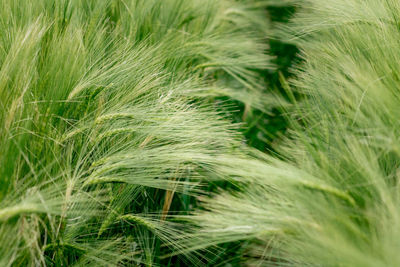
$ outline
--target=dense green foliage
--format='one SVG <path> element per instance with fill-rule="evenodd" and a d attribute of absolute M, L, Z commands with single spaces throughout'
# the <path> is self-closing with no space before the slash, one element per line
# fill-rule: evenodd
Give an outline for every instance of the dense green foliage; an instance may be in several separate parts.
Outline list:
<path fill-rule="evenodd" d="M 232 124 L 225 118 L 225 107 L 213 105 L 213 99 L 227 97 L 261 111 L 270 109 L 269 100 L 260 93 L 264 87 L 260 71 L 272 65 L 266 55 L 266 21 L 264 11 L 257 2 L 175 0 L 159 1 L 97 1 L 43 0 L 27 1 L 8 0 L 0 2 L 0 148 L 0 266 L 77 265 L 111 266 L 139 264 L 152 265 L 160 263 L 160 256 L 167 253 L 170 239 L 169 224 L 165 221 L 175 192 L 182 193 L 175 206 L 180 212 L 191 208 L 191 195 L 202 192 L 202 182 L 223 179 L 228 175 L 215 170 L 226 155 L 243 155 L 242 140 L 236 129 L 240 127 Z"/>
<path fill-rule="evenodd" d="M 398 42 L 400 35 L 400 4 L 394 0 L 29 0 L 2 0 L 0 7 L 0 266 L 330 266 L 399 266 L 400 226 L 399 168 L 400 154 L 398 118 L 400 114 Z"/>

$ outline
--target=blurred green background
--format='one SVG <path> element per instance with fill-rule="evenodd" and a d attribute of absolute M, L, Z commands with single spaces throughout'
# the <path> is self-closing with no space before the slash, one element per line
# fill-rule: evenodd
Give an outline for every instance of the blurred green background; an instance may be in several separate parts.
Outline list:
<path fill-rule="evenodd" d="M 265 113 L 255 110 L 253 110 L 244 117 L 244 109 L 243 105 L 234 118 L 235 122 L 244 122 L 245 124 L 242 130 L 246 138 L 249 145 L 265 152 L 274 152 L 274 147 L 285 133 L 287 124 L 280 108 L 272 108 L 270 113 Z M 262 73 L 267 85 L 264 92 L 269 93 L 273 92 L 278 95 L 286 97 L 286 93 L 281 84 L 281 76 L 288 80 L 292 75 L 291 68 L 298 60 L 297 56 L 298 50 L 294 45 L 288 44 L 273 38 L 268 39 L 270 49 L 268 53 L 274 57 L 272 62 L 276 67 L 272 70 L 267 70 Z M 291 6 L 270 6 L 266 9 L 269 16 L 272 32 L 278 28 L 282 24 L 288 22 L 295 12 L 295 7 Z"/>

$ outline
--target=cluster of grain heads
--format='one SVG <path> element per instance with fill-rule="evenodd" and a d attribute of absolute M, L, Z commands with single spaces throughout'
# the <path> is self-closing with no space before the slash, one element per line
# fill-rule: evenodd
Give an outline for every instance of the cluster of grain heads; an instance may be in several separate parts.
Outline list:
<path fill-rule="evenodd" d="M 196 225 L 197 234 L 185 236 L 181 244 L 185 243 L 183 250 L 205 248 L 213 244 L 242 240 L 247 253 L 242 258 L 249 265 L 260 266 L 399 266 L 400 225 L 399 170 L 400 159 L 399 134 L 400 81 L 398 73 L 399 69 L 400 5 L 398 1 L 390 0 L 299 0 L 298 13 L 289 26 L 280 33 L 301 48 L 304 61 L 299 68 L 292 87 L 302 98 L 288 111 L 291 131 L 290 136 L 279 150 L 282 160 L 272 159 L 260 154 L 251 161 L 242 162 L 240 170 L 234 170 L 235 178 L 242 177 L 244 182 L 239 192 L 221 194 L 214 198 L 204 200 L 206 209 L 195 214 L 192 218 Z"/>
<path fill-rule="evenodd" d="M 268 108 L 250 94 L 262 88 L 261 79 L 255 70 L 269 67 L 264 40 L 266 25 L 264 13 L 257 8 L 257 1 L 133 0 L 109 0 L 105 1 L 85 0 L 41 0 L 29 1 L 5 0 L 0 3 L 0 266 L 59 266 L 74 265 L 113 266 L 140 264 L 152 265 L 159 261 L 160 251 L 167 249 L 160 242 L 173 240 L 170 236 L 179 233 L 165 221 L 173 194 L 164 191 L 192 193 L 199 192 L 202 181 L 230 176 L 216 168 L 227 156 L 240 155 L 242 143 L 235 126 L 225 120 L 220 108 L 216 109 L 205 96 L 229 96 L 256 108 Z"/>

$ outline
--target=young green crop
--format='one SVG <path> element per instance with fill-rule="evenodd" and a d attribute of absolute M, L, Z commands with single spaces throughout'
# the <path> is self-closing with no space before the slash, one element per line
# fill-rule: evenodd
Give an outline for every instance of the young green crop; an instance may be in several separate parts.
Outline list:
<path fill-rule="evenodd" d="M 205 200 L 206 211 L 200 211 L 191 218 L 197 225 L 197 234 L 185 236 L 180 242 L 182 251 L 205 248 L 212 245 L 246 239 L 243 260 L 251 266 L 399 266 L 400 224 L 399 171 L 400 157 L 399 134 L 400 99 L 399 88 L 399 39 L 400 3 L 393 0 L 306 0 L 299 3 L 300 10 L 284 34 L 301 48 L 304 61 L 298 68 L 297 77 L 293 82 L 293 88 L 304 97 L 302 101 L 294 102 L 294 108 L 288 111 L 291 131 L 289 137 L 279 151 L 283 161 L 259 154 L 253 160 L 233 158 L 218 166 L 217 170 L 224 173 L 233 161 L 242 168 L 233 170 L 231 174 L 235 179 L 244 181 L 241 192 L 219 194 L 214 198 Z"/>
<path fill-rule="evenodd" d="M 110 0 L 106 1 L 84 0 L 42 0 L 28 1 L 6 0 L 0 3 L 0 266 L 55 266 L 74 265 L 113 266 L 141 264 L 152 265 L 159 263 L 160 252 L 176 233 L 165 220 L 169 206 L 162 203 L 166 192 L 183 192 L 187 195 L 200 191 L 202 181 L 225 178 L 230 175 L 215 169 L 229 156 L 242 155 L 242 141 L 236 130 L 237 126 L 226 120 L 221 110 L 208 101 L 209 97 L 228 96 L 260 110 L 269 109 L 260 90 L 264 86 L 256 69 L 270 68 L 264 40 L 267 27 L 263 11 L 259 8 L 258 1 L 174 0 Z"/>

